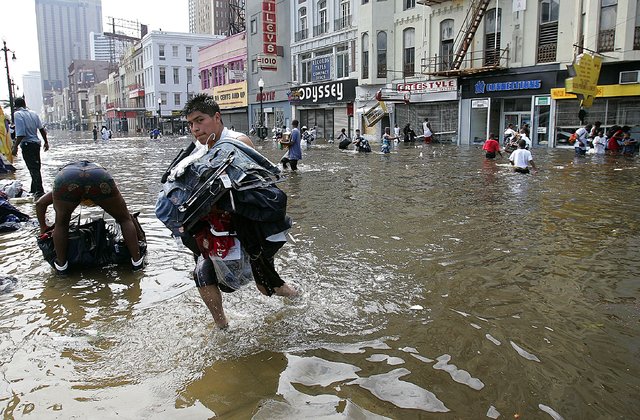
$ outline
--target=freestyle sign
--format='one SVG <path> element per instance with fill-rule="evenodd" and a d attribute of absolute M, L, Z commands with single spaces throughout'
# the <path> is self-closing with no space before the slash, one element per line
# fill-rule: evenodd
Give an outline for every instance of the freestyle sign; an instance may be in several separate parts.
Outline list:
<path fill-rule="evenodd" d="M 457 79 L 447 79 L 445 80 L 438 80 L 422 82 L 408 83 L 399 83 L 396 89 L 401 92 L 403 91 L 407 91 L 415 93 L 431 93 L 440 92 L 457 91 Z"/>
<path fill-rule="evenodd" d="M 542 85 L 542 80 L 529 80 L 508 82 L 488 83 L 488 84 L 481 80 L 476 83 L 474 88 L 475 94 L 482 94 L 488 92 L 510 91 L 521 90 L 532 90 L 541 89 Z"/>

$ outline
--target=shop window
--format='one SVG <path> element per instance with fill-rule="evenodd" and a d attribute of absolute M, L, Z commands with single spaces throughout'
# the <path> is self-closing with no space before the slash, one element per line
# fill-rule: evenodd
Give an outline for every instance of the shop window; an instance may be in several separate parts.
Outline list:
<path fill-rule="evenodd" d="M 540 5 L 540 20 L 538 28 L 538 39 L 537 62 L 540 63 L 555 62 L 557 50 L 558 32 L 559 0 L 541 0 Z"/>
<path fill-rule="evenodd" d="M 366 32 L 362 37 L 362 79 L 369 79 L 369 36 Z"/>
<path fill-rule="evenodd" d="M 496 8 L 487 11 L 485 22 L 485 34 L 484 39 L 485 43 L 484 66 L 491 67 L 499 65 L 500 56 L 501 34 L 501 9 L 497 9 L 497 17 L 496 14 Z"/>
<path fill-rule="evenodd" d="M 454 19 L 445 19 L 440 24 L 440 56 L 439 71 L 445 71 L 450 70 L 453 62 L 454 27 Z"/>
<path fill-rule="evenodd" d="M 598 52 L 608 52 L 614 50 L 615 40 L 615 31 L 617 16 L 617 0 L 601 0 L 600 22 L 598 36 Z"/>
<path fill-rule="evenodd" d="M 415 28 L 408 28 L 403 31 L 403 77 L 410 77 L 414 76 L 415 72 Z"/>

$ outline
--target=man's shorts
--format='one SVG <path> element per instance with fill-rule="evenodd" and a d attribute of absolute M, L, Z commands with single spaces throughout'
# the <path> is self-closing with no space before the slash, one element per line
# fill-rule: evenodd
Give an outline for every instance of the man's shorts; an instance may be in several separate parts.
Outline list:
<path fill-rule="evenodd" d="M 53 185 L 53 199 L 71 202 L 80 202 L 86 200 L 97 202 L 117 196 L 118 192 L 115 182 L 109 173 L 102 167 L 94 163 L 87 161 L 77 161 L 69 164 L 61 168 L 55 178 Z"/>

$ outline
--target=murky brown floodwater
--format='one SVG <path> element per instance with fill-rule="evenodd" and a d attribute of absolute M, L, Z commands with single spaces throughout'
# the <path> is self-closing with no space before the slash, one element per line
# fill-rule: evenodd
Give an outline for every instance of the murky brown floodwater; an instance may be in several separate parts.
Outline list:
<path fill-rule="evenodd" d="M 149 242 L 148 267 L 140 274 L 117 268 L 84 272 L 74 278 L 56 278 L 35 245 L 36 225 L 0 237 L 1 273 L 19 278 L 18 284 L 0 291 L 0 410 L 5 418 L 260 418 L 395 418 L 473 419 L 495 417 L 588 419 L 639 418 L 640 379 L 638 324 L 638 279 L 640 275 L 640 171 L 636 160 L 586 158 L 575 162 L 570 150 L 533 151 L 542 172 L 535 176 L 513 175 L 506 166 L 484 161 L 480 150 L 447 145 L 400 148 L 389 156 L 340 153 L 335 145 L 319 145 L 307 151 L 300 170 L 281 185 L 289 193 L 295 243 L 287 244 L 276 261 L 281 274 L 304 287 L 304 298 L 295 303 L 261 296 L 254 287 L 224 297 L 232 328 L 219 333 L 190 279 L 193 262 L 188 252 L 178 247 L 153 213 L 162 170 L 187 140 L 130 138 L 95 144 L 88 139 L 66 139 L 54 132 L 51 151 L 43 155 L 45 187 L 50 188 L 56 167 L 73 159 L 89 158 L 111 170 L 132 211 L 139 211 Z M 269 142 L 260 150 L 274 161 L 282 154 Z M 34 215 L 33 203 L 18 204 L 21 210 Z M 25 169 L 16 176 L 29 185 Z"/>

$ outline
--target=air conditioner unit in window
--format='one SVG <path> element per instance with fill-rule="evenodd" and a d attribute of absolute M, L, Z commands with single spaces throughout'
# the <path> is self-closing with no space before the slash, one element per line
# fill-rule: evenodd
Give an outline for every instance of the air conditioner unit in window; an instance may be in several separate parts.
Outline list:
<path fill-rule="evenodd" d="M 619 79 L 619 84 L 633 84 L 640 83 L 640 70 L 635 70 L 637 71 L 624 71 L 620 72 Z"/>

